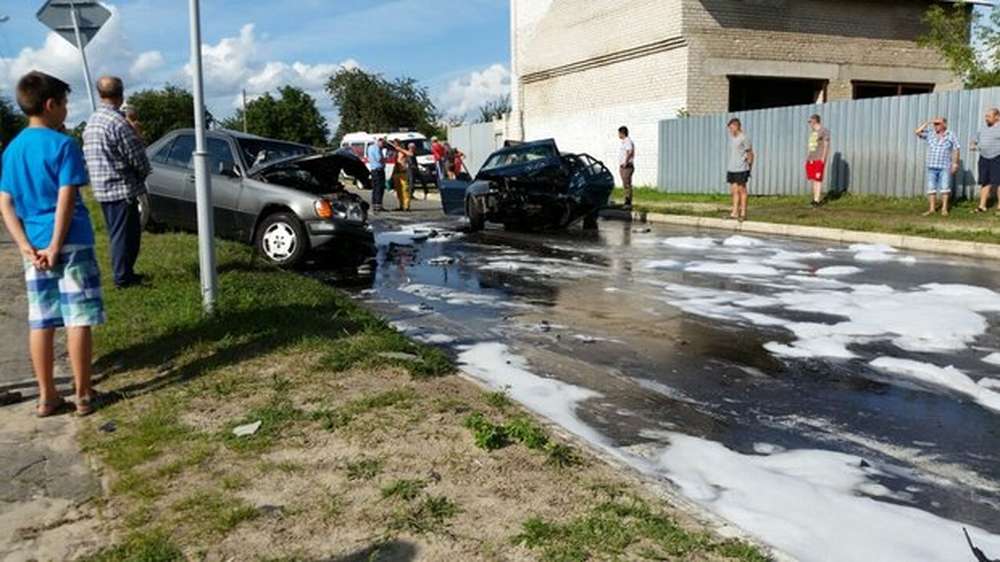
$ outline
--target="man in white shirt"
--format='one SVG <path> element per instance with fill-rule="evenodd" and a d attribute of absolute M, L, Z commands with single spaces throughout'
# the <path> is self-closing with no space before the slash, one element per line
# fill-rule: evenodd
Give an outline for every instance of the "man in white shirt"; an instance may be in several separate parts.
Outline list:
<path fill-rule="evenodd" d="M 618 134 L 621 141 L 619 156 L 619 169 L 623 187 L 625 194 L 625 207 L 631 207 L 633 198 L 632 178 L 634 171 L 635 146 L 629 135 L 629 130 L 625 125 L 618 128 Z"/>

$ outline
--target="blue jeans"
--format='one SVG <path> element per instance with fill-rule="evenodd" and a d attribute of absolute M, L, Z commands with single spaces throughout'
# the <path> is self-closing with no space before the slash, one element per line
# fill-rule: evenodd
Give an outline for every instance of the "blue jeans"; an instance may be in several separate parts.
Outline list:
<path fill-rule="evenodd" d="M 102 202 L 101 206 L 110 239 L 110 249 L 114 282 L 116 286 L 126 286 L 136 281 L 134 267 L 140 251 L 142 230 L 137 199 L 131 198 L 113 202 Z"/>
<path fill-rule="evenodd" d="M 926 192 L 929 196 L 931 194 L 950 195 L 951 190 L 950 183 L 951 178 L 950 169 L 942 168 L 928 168 L 926 178 Z"/>

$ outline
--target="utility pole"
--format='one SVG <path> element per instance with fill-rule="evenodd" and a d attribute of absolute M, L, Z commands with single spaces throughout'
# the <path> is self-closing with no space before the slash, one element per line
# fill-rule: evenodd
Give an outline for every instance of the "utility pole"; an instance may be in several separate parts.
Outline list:
<path fill-rule="evenodd" d="M 94 85 L 91 77 L 88 63 L 85 52 L 85 46 L 82 40 L 79 23 L 78 12 L 73 0 L 69 0 L 71 20 L 73 25 L 76 42 L 81 55 L 84 75 L 84 80 L 86 85 L 89 98 L 92 107 L 92 111 L 97 111 L 96 102 L 94 94 Z"/>
<path fill-rule="evenodd" d="M 243 128 L 243 132 L 248 134 L 247 102 L 246 101 L 246 92 L 245 87 L 242 91 L 242 106 Z"/>
<path fill-rule="evenodd" d="M 209 314 L 214 313 L 218 281 L 216 269 L 214 244 L 213 204 L 211 194 L 211 183 L 206 144 L 206 132 L 201 44 L 200 11 L 199 0 L 189 0 L 191 61 L 192 66 L 195 132 L 196 146 L 193 154 L 196 197 L 200 275 L 203 306 L 205 312 Z"/>

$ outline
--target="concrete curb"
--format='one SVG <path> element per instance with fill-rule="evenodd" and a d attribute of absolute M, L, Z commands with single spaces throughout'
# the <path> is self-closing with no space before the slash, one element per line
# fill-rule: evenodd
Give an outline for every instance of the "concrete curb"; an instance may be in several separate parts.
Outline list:
<path fill-rule="evenodd" d="M 1000 259 L 1000 244 L 995 244 L 891 234 L 797 225 L 748 221 L 741 223 L 737 221 L 724 219 L 636 211 L 631 214 L 634 221 L 725 230 L 736 232 L 774 235 L 825 240 L 843 243 L 873 243 L 890 245 L 898 249 L 992 259 Z"/>

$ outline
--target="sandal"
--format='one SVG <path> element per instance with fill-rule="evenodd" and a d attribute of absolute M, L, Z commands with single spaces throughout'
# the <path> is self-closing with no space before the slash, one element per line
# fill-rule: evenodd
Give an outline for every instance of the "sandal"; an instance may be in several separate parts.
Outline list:
<path fill-rule="evenodd" d="M 102 397 L 96 391 L 92 391 L 90 395 L 82 397 L 77 397 L 76 402 L 76 415 L 79 417 L 85 417 L 94 413 L 96 404 Z"/>
<path fill-rule="evenodd" d="M 49 417 L 57 414 L 64 410 L 67 404 L 67 402 L 61 397 L 45 401 L 39 400 L 36 411 L 36 417 L 41 418 Z"/>
<path fill-rule="evenodd" d="M 973 213 L 984 213 L 988 212 L 988 209 L 980 207 L 977 206 L 973 211 Z"/>

